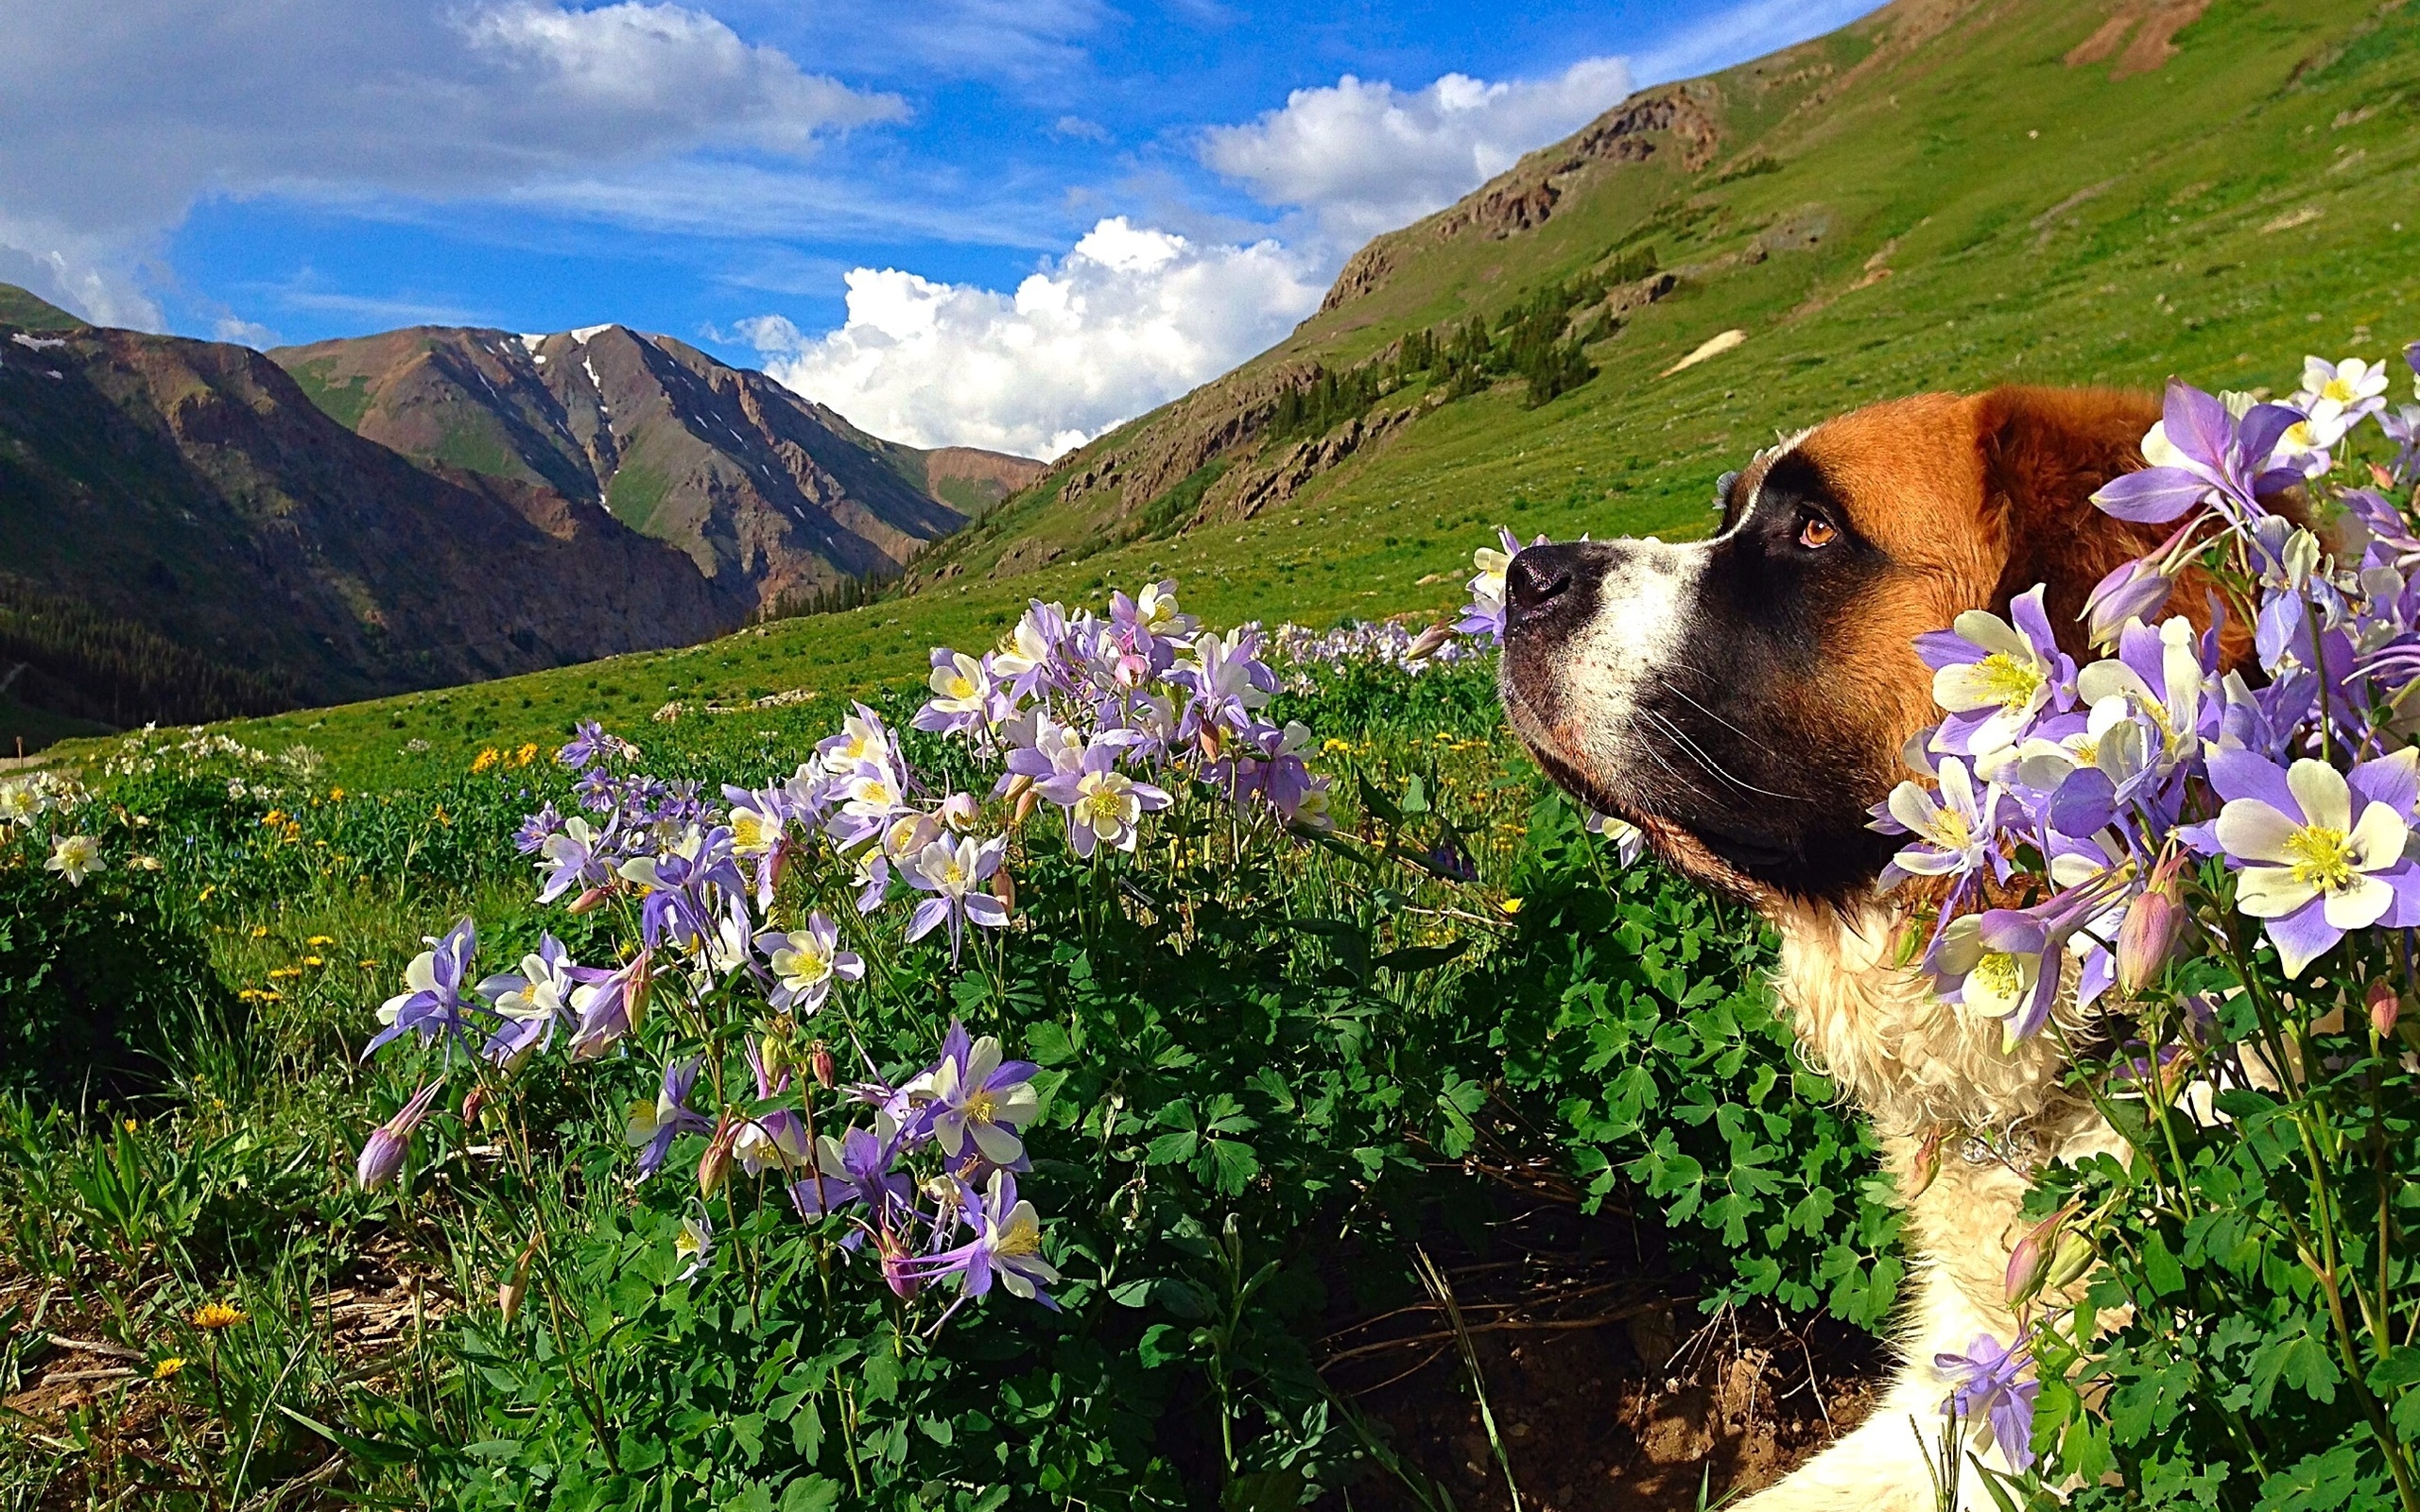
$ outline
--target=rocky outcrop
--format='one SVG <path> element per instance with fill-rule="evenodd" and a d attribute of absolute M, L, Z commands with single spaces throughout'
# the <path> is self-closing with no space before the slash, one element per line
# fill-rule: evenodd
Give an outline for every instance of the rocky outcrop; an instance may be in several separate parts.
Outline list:
<path fill-rule="evenodd" d="M 1206 497 L 1199 518 L 1233 521 L 1251 520 L 1266 510 L 1288 503 L 1313 480 L 1354 455 L 1374 451 L 1401 432 L 1430 404 L 1415 404 L 1354 418 L 1323 436 L 1293 443 L 1269 462 L 1255 466 L 1231 485 L 1224 484 Z"/>

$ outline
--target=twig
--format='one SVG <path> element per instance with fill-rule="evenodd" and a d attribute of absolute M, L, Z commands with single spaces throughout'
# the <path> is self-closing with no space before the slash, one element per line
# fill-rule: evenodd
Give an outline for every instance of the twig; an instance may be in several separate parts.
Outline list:
<path fill-rule="evenodd" d="M 130 1367 L 118 1366 L 74 1371 L 52 1372 L 44 1376 L 43 1383 L 43 1387 L 70 1382 L 130 1378 L 140 1373 Z"/>
<path fill-rule="evenodd" d="M 1581 1318 L 1544 1320 L 1510 1319 L 1475 1324 L 1463 1323 L 1457 1330 L 1379 1341 L 1340 1351 L 1322 1363 L 1322 1369 L 1354 1358 L 1395 1349 L 1455 1340 L 1462 1336 L 1497 1332 L 1566 1331 L 1597 1328 L 1670 1305 L 1669 1299 L 1660 1297 L 1606 1313 Z"/>
<path fill-rule="evenodd" d="M 1483 1425 L 1506 1481 L 1512 1512 L 1521 1512 L 1522 1504 L 1518 1487 L 1486 1393 L 1483 1373 L 1471 1336 L 1472 1330 L 1466 1327 L 1447 1279 L 1440 1272 L 1423 1247 L 1414 1246 L 1414 1257 L 1421 1279 L 1443 1307 L 1452 1329 L 1451 1338 L 1458 1344 L 1472 1383 Z"/>
<path fill-rule="evenodd" d="M 49 1344 L 70 1350 L 129 1360 L 144 1360 L 146 1356 L 143 1351 L 110 1342 L 85 1340 L 50 1332 L 47 1336 Z"/>

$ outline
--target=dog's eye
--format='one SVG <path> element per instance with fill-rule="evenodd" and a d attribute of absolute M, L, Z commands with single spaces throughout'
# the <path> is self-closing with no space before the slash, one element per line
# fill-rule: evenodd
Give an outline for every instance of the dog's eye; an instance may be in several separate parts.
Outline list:
<path fill-rule="evenodd" d="M 1809 549 L 1820 549 L 1830 544 L 1838 538 L 1839 532 L 1836 526 L 1823 517 L 1810 515 L 1802 524 L 1798 539 L 1800 546 Z"/>

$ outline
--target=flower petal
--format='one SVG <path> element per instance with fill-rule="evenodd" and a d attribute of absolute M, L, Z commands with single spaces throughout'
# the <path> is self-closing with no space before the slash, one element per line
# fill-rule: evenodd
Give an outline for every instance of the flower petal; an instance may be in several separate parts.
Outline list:
<path fill-rule="evenodd" d="M 2308 758 L 2295 761 L 2288 770 L 2287 781 L 2308 824 L 2342 833 L 2351 830 L 2353 821 L 2350 789 L 2343 776 L 2325 762 Z"/>
<path fill-rule="evenodd" d="M 2218 841 L 2227 853 L 2242 861 L 2283 864 L 2295 859 L 2287 849 L 2288 843 L 2303 827 L 2290 816 L 2281 813 L 2266 800 L 2246 798 L 2227 801 L 2213 828 Z"/>

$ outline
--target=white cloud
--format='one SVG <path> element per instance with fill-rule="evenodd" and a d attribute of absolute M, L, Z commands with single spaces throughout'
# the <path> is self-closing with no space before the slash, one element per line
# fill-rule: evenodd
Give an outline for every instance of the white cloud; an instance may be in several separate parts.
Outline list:
<path fill-rule="evenodd" d="M 1245 125 L 1215 127 L 1204 132 L 1199 152 L 1207 167 L 1242 184 L 1264 204 L 1302 208 L 1315 215 L 1322 232 L 1340 245 L 1354 245 L 1438 209 L 1509 167 L 1524 153 L 1564 136 L 1624 97 L 1631 89 L 1631 73 L 1623 59 L 1599 57 L 1577 61 L 1556 78 L 1531 82 L 1487 82 L 1456 72 L 1413 92 L 1344 75 L 1337 84 L 1291 92 L 1286 105 Z"/>
<path fill-rule="evenodd" d="M 544 0 L 372 5 L 322 0 L 230 6 L 220 0 L 123 0 L 109 7 L 14 8 L 0 73 L 0 261 L 14 268 L 52 268 L 37 291 L 77 304 L 93 318 L 157 321 L 139 273 L 199 199 L 271 193 L 319 200 L 499 196 L 705 150 L 807 153 L 820 136 L 906 113 L 896 95 L 865 94 L 804 69 L 778 49 L 749 43 L 716 18 L 684 5 L 631 1 L 585 10 Z"/>
<path fill-rule="evenodd" d="M 1101 220 L 1058 264 L 1028 276 L 1011 295 L 967 284 L 940 284 L 900 269 L 859 267 L 847 274 L 847 324 L 814 339 L 779 316 L 759 318 L 742 326 L 776 379 L 873 432 L 918 445 L 965 444 L 1051 457 L 1228 369 L 1270 344 L 1317 305 L 1324 287 L 1306 257 L 1269 240 L 1244 246 L 1202 244 L 1114 217 Z"/>

